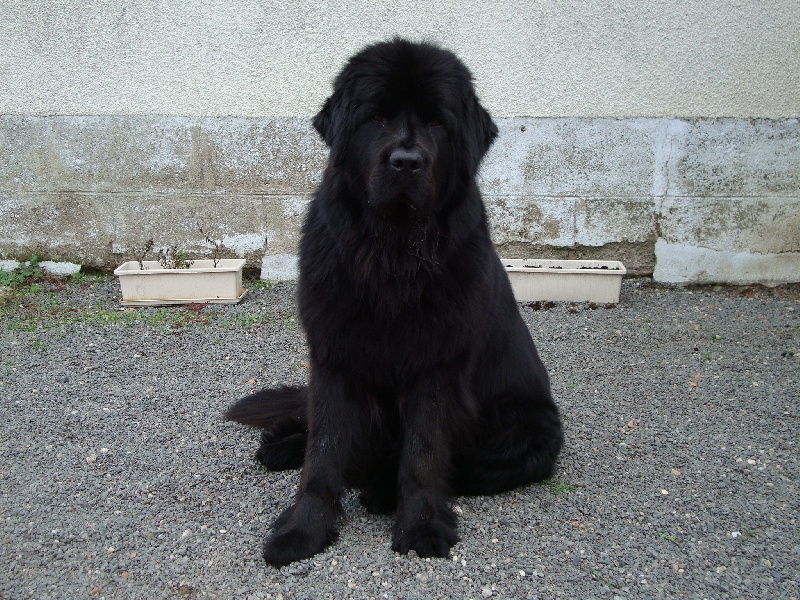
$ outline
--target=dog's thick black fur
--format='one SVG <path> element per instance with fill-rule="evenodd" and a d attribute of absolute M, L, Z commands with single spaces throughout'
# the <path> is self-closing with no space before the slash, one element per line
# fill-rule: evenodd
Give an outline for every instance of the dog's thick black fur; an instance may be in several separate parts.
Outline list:
<path fill-rule="evenodd" d="M 548 376 L 515 303 L 507 276 L 493 248 L 475 177 L 480 161 L 498 133 L 494 122 L 476 98 L 469 71 L 452 53 L 434 46 L 397 39 L 371 46 L 352 57 L 334 82 L 334 91 L 313 122 L 330 149 L 330 160 L 306 218 L 300 247 L 299 314 L 310 345 L 310 385 L 263 390 L 239 401 L 226 412 L 227 419 L 264 428 L 258 457 L 269 469 L 303 468 L 295 502 L 276 521 L 263 549 L 266 562 L 277 567 L 316 554 L 335 539 L 340 493 L 345 485 L 361 489 L 360 502 L 371 512 L 396 512 L 392 546 L 397 552 L 443 557 L 457 541 L 456 518 L 447 501 L 450 494 L 490 494 L 550 477 L 563 440 L 559 415 L 551 396 Z"/>

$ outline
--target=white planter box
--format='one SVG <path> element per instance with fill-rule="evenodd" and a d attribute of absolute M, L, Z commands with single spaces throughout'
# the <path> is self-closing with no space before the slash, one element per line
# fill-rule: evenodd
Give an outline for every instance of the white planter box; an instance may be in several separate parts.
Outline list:
<path fill-rule="evenodd" d="M 164 269 L 158 261 L 143 261 L 144 269 L 140 268 L 138 261 L 128 261 L 119 266 L 114 272 L 119 278 L 123 298 L 122 306 L 153 306 L 189 303 L 238 303 L 247 291 L 242 288 L 242 270 L 246 261 L 242 259 L 220 259 L 216 268 L 212 259 L 194 260 L 191 267 L 187 269 Z"/>
<path fill-rule="evenodd" d="M 561 301 L 607 303 L 618 303 L 622 279 L 626 272 L 624 265 L 618 261 L 518 259 L 501 259 L 510 279 L 515 296 L 518 301 Z"/>

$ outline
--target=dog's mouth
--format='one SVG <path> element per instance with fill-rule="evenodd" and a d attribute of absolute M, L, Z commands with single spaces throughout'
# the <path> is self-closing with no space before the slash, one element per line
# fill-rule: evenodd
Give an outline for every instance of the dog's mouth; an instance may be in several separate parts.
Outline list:
<path fill-rule="evenodd" d="M 434 202 L 426 179 L 418 179 L 410 181 L 388 181 L 381 176 L 372 180 L 367 196 L 369 204 L 383 217 L 394 220 L 412 220 L 426 216 Z"/>
<path fill-rule="evenodd" d="M 423 217 L 424 213 L 423 209 L 419 206 L 405 193 L 401 193 L 393 198 L 379 202 L 369 202 L 384 219 L 401 222 L 416 221 Z"/>

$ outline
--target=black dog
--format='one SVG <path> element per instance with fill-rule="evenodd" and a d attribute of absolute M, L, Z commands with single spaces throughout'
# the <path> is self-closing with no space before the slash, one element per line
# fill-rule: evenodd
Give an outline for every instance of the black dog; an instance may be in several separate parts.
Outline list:
<path fill-rule="evenodd" d="M 335 539 L 340 493 L 344 485 L 361 489 L 360 502 L 371 512 L 396 511 L 392 548 L 403 554 L 413 549 L 421 556 L 446 556 L 457 539 L 456 518 L 448 503 L 449 494 L 488 494 L 549 478 L 562 443 L 560 417 L 551 396 L 548 376 L 515 303 L 507 276 L 493 248 L 475 177 L 480 161 L 498 133 L 494 122 L 476 98 L 469 71 L 455 55 L 434 45 L 395 40 L 370 46 L 351 58 L 334 82 L 334 90 L 313 123 L 331 149 L 329 164 L 306 217 L 300 248 L 299 313 L 310 345 L 311 371 L 309 387 L 263 390 L 234 404 L 225 417 L 264 429 L 258 457 L 270 470 L 304 466 L 295 503 L 276 520 L 263 552 L 267 563 L 279 566 L 314 555 Z"/>

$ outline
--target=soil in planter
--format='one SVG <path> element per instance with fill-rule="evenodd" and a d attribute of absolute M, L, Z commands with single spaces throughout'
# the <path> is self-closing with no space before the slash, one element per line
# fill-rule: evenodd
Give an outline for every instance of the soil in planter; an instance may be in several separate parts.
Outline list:
<path fill-rule="evenodd" d="M 527 304 L 525 306 L 535 311 L 546 311 L 556 307 L 556 303 L 551 301 L 535 301 Z"/>
<path fill-rule="evenodd" d="M 618 271 L 621 269 L 618 267 L 610 267 L 606 265 L 600 266 L 580 266 L 579 268 L 583 270 L 607 270 Z M 540 265 L 523 265 L 523 268 L 534 269 L 539 269 L 544 268 Z M 557 270 L 563 269 L 565 267 L 558 265 L 554 265 L 546 268 Z M 513 268 L 513 265 L 504 265 L 508 268 Z"/>
<path fill-rule="evenodd" d="M 589 302 L 581 305 L 574 303 L 570 303 L 568 306 L 568 312 L 571 314 L 575 314 L 582 310 L 597 310 L 598 308 L 611 309 L 615 308 L 616 304 L 612 303 L 602 304 L 598 304 L 593 302 Z"/>
<path fill-rule="evenodd" d="M 619 267 L 610 267 L 606 265 L 601 265 L 603 266 L 581 266 L 580 269 L 601 270 L 616 270 L 616 271 L 620 270 Z"/>
<path fill-rule="evenodd" d="M 600 304 L 593 302 L 589 302 L 581 304 L 571 302 L 567 304 L 567 309 L 570 314 L 575 314 L 583 310 L 612 309 L 618 305 L 611 303 Z M 534 311 L 547 311 L 558 306 L 554 301 L 534 301 L 524 304 L 523 306 Z"/>

